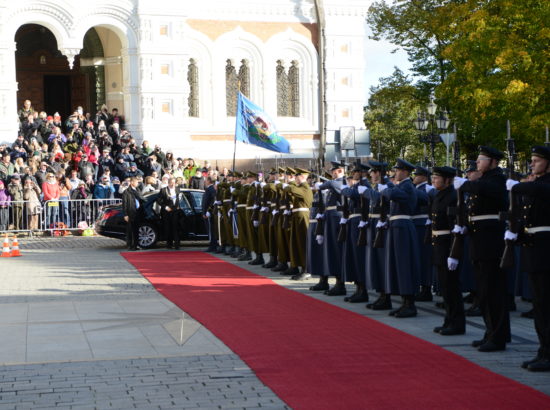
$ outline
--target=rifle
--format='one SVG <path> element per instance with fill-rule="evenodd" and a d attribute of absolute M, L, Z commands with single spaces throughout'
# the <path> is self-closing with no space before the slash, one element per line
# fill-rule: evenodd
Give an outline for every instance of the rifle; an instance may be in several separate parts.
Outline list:
<path fill-rule="evenodd" d="M 279 219 L 280 205 L 280 195 L 276 187 L 275 195 L 275 199 L 274 197 L 275 203 L 275 209 L 277 212 L 273 217 L 271 221 L 271 226 L 274 227 L 277 225 Z"/>
<path fill-rule="evenodd" d="M 285 192 L 283 192 L 284 197 L 283 201 L 283 205 L 285 208 L 285 212 L 283 216 L 282 227 L 284 229 L 289 229 L 290 227 L 290 213 L 291 209 L 290 204 L 290 194 Z"/>
<path fill-rule="evenodd" d="M 456 170 L 458 176 L 462 176 L 461 164 L 460 155 L 460 144 L 458 140 L 455 140 L 453 150 L 454 148 L 453 157 L 453 166 Z"/>
<path fill-rule="evenodd" d="M 254 200 L 254 208 L 251 217 L 252 222 L 259 221 L 261 200 L 261 188 L 258 181 L 256 181 L 255 184 L 254 189 L 255 189 L 253 198 Z"/>
<path fill-rule="evenodd" d="M 381 228 L 377 228 L 375 238 L 373 244 L 373 248 L 384 248 L 385 238 L 385 232 L 387 228 L 388 217 L 390 204 L 388 199 L 381 195 L 379 200 L 380 212 L 380 217 L 379 221 L 387 224 L 386 226 Z M 382 168 L 381 173 L 381 183 L 386 182 L 384 181 L 385 175 L 385 170 L 386 169 Z"/>
<path fill-rule="evenodd" d="M 343 219 L 348 219 L 350 214 L 349 205 L 349 200 L 347 196 L 342 194 L 342 205 L 341 209 L 343 214 Z M 347 222 L 345 223 L 340 223 L 340 227 L 337 239 L 338 242 L 345 242 L 347 237 Z M 344 185 L 346 185 L 346 176 L 344 176 Z"/>
<path fill-rule="evenodd" d="M 318 190 L 317 194 L 318 198 L 317 205 L 317 213 L 321 215 L 325 214 L 325 207 L 323 195 L 322 190 Z M 315 236 L 324 235 L 324 224 L 325 218 L 317 218 L 317 223 L 315 231 Z M 316 182 L 321 182 L 323 177 L 320 176 L 321 170 L 320 160 L 318 160 L 317 165 L 317 174 L 313 176 L 318 179 Z"/>
<path fill-rule="evenodd" d="M 360 228 L 357 242 L 357 246 L 366 246 L 367 242 L 369 212 L 370 202 L 371 201 L 366 198 L 363 193 L 360 197 L 361 215 L 361 221 L 365 224 Z"/>
<path fill-rule="evenodd" d="M 501 212 L 499 216 L 501 221 L 506 219 L 508 226 L 508 230 L 515 234 L 519 234 L 519 210 L 520 212 L 519 196 L 515 194 L 510 189 L 509 194 L 509 207 L 508 212 Z M 507 125 L 507 140 L 506 138 L 508 157 L 508 163 L 509 177 L 512 178 L 516 177 L 515 166 L 516 155 L 515 148 L 515 142 L 510 133 L 510 123 L 508 120 Z M 500 264 L 500 268 L 507 269 L 514 267 L 514 249 L 515 241 L 507 239 L 505 241 L 505 247 Z"/>
<path fill-rule="evenodd" d="M 261 188 L 262 190 L 262 207 L 268 211 L 265 211 L 261 212 L 260 221 L 260 225 L 264 225 L 268 223 L 268 218 L 270 210 L 268 204 L 268 193 Z"/>

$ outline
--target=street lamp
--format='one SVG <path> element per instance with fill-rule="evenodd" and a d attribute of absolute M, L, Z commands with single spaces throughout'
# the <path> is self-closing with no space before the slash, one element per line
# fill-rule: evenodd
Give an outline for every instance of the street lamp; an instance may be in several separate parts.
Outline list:
<path fill-rule="evenodd" d="M 446 110 L 440 111 L 438 116 L 436 118 L 437 106 L 432 95 L 427 106 L 427 112 L 419 112 L 417 118 L 413 122 L 414 126 L 419 132 L 419 141 L 424 144 L 424 149 L 426 149 L 426 144 L 430 144 L 431 152 L 431 162 L 428 166 L 435 166 L 435 145 L 442 140 L 438 132 L 446 131 L 450 122 Z M 427 130 L 428 134 L 424 134 Z"/>

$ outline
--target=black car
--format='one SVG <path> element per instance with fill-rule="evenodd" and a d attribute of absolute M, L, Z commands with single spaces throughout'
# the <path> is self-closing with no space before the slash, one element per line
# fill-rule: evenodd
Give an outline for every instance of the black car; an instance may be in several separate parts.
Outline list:
<path fill-rule="evenodd" d="M 199 241 L 208 240 L 208 233 L 206 224 L 202 214 L 202 204 L 203 190 L 183 189 L 180 198 L 180 222 L 179 224 L 181 240 L 190 240 Z M 144 205 L 145 217 L 144 221 L 139 225 L 139 246 L 143 248 L 150 248 L 154 246 L 156 242 L 165 240 L 160 213 L 160 207 L 157 202 L 159 195 L 159 191 L 154 191 L 145 195 L 145 201 Z M 101 210 L 95 223 L 95 230 L 99 235 L 126 240 L 126 223 L 123 218 L 122 204 L 104 206 Z"/>

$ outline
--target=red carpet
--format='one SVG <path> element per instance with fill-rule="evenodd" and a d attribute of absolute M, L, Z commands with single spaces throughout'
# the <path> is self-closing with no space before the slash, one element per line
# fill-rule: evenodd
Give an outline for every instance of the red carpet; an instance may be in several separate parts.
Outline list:
<path fill-rule="evenodd" d="M 437 346 L 365 317 L 281 287 L 267 278 L 259 276 L 203 252 L 148 252 L 123 254 L 162 294 L 209 329 L 246 362 L 263 382 L 291 407 L 297 409 L 512 409 L 550 409 L 550 397 L 521 384 L 491 372 Z"/>

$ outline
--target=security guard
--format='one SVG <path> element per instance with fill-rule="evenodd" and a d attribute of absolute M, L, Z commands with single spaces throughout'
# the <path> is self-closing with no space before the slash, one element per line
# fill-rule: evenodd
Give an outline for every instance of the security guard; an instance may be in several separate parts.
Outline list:
<path fill-rule="evenodd" d="M 465 333 L 465 316 L 460 283 L 458 265 L 448 266 L 448 262 L 453 240 L 451 232 L 456 222 L 456 215 L 449 214 L 448 210 L 456 205 L 457 199 L 457 194 L 452 183 L 453 179 L 456 175 L 456 169 L 447 166 L 433 168 L 432 183 L 437 193 L 432 201 L 430 217 L 431 223 L 431 233 L 433 249 L 432 254 L 432 262 L 437 270 L 438 280 L 446 312 L 443 325 L 434 328 L 434 332 L 444 335 L 457 335 Z"/>
<path fill-rule="evenodd" d="M 501 152 L 491 147 L 480 146 L 477 161 L 477 171 L 472 174 L 467 182 L 464 178 L 454 178 L 455 189 L 460 189 L 469 194 L 468 212 L 470 244 L 470 257 L 473 263 L 480 307 L 485 322 L 486 330 L 483 339 L 472 341 L 472 346 L 477 347 L 480 352 L 489 352 L 505 350 L 506 344 L 511 338 L 509 313 L 508 308 L 506 272 L 500 268 L 500 261 L 504 248 L 504 223 L 499 220 L 499 213 L 505 211 L 507 202 L 506 179 L 498 163 L 504 156 Z"/>
<path fill-rule="evenodd" d="M 520 183 L 511 180 L 507 181 L 507 187 L 512 189 L 513 195 L 522 195 L 524 206 L 521 216 L 524 228 L 524 237 L 522 241 L 522 269 L 528 272 L 529 278 L 532 285 L 535 328 L 539 339 L 540 346 L 536 355 L 533 359 L 522 363 L 522 367 L 532 371 L 550 371 L 550 267 L 547 256 L 550 245 L 550 214 L 548 210 L 550 203 L 550 149 L 542 146 L 536 146 L 532 148 L 531 157 L 532 181 Z M 516 233 L 506 231 L 506 239 L 517 239 Z"/>

